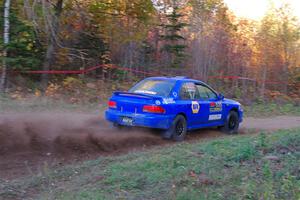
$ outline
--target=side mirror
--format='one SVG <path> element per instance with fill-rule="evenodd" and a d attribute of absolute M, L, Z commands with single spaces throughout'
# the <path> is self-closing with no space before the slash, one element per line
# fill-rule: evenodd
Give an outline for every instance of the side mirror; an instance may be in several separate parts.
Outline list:
<path fill-rule="evenodd" d="M 224 98 L 225 98 L 223 94 L 222 95 L 220 92 L 218 96 L 219 100 L 224 100 Z"/>

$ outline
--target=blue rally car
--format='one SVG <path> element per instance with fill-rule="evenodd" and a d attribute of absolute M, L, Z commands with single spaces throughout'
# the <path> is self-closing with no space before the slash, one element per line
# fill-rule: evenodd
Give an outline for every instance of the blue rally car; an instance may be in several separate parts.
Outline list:
<path fill-rule="evenodd" d="M 108 109 L 105 113 L 106 119 L 118 127 L 123 126 L 133 126 L 146 127 L 158 129 L 163 129 L 163 138 L 171 138 L 177 141 L 182 141 L 189 130 L 211 127 L 218 127 L 223 131 L 232 134 L 237 133 L 238 129 L 243 117 L 243 111 L 240 103 L 233 100 L 227 99 L 221 94 L 219 94 L 209 86 L 203 82 L 197 80 L 189 79 L 185 77 L 152 77 L 145 79 L 138 83 L 127 92 L 114 92 L 108 103 Z"/>

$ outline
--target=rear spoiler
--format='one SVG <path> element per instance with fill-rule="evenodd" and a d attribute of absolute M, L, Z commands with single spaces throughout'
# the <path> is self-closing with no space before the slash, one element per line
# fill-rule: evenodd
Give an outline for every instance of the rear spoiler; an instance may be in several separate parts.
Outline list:
<path fill-rule="evenodd" d="M 157 96 L 155 96 L 144 94 L 137 93 L 127 92 L 126 92 L 117 91 L 112 94 L 115 96 L 121 96 L 132 97 L 136 97 L 148 99 L 161 98 Z"/>

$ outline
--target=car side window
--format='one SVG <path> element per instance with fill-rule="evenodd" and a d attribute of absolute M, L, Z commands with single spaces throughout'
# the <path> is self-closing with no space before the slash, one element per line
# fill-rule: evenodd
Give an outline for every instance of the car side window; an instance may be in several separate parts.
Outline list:
<path fill-rule="evenodd" d="M 200 99 L 206 100 L 210 98 L 209 97 L 206 91 L 206 87 L 205 87 L 202 85 L 196 85 L 197 89 L 199 93 Z"/>
<path fill-rule="evenodd" d="M 217 95 L 212 90 L 205 86 L 200 84 L 197 84 L 196 86 L 199 93 L 200 99 L 206 100 L 213 99 L 217 99 Z"/>
<path fill-rule="evenodd" d="M 209 99 L 217 99 L 217 94 L 211 90 L 212 89 L 207 88 L 207 93 L 209 97 Z"/>
<path fill-rule="evenodd" d="M 182 87 L 181 85 L 180 94 L 180 98 L 183 100 L 191 100 L 198 99 L 200 98 L 199 93 L 197 89 L 195 84 L 191 82 L 186 82 L 188 83 L 183 83 Z"/>

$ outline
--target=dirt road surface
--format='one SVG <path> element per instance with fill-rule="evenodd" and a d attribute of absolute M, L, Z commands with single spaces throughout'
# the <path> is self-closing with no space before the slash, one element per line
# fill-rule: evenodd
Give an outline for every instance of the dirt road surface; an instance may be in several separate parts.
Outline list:
<path fill-rule="evenodd" d="M 266 118 L 261 118 L 263 119 L 257 118 L 251 118 L 253 117 L 247 118 L 245 119 L 241 126 L 243 128 L 249 129 L 264 130 L 269 131 L 273 131 L 281 129 L 290 129 L 300 127 L 300 117 L 294 116 L 276 116 L 278 117 Z"/>
<path fill-rule="evenodd" d="M 132 151 L 148 150 L 150 146 L 172 145 L 174 142 L 161 139 L 159 132 L 146 129 L 131 129 L 117 130 L 98 115 L 93 115 L 73 113 L 65 113 L 61 114 L 53 113 L 24 113 L 22 114 L 0 114 L 0 179 L 9 180 L 20 177 L 40 173 L 45 169 L 54 168 L 63 165 L 104 156 L 116 155 Z M 257 130 L 274 131 L 274 130 L 300 127 L 300 117 L 292 116 L 279 116 L 281 117 L 268 118 L 264 119 L 250 118 L 246 118 L 241 127 L 241 134 L 250 133 L 246 130 Z M 206 138 L 224 137 L 225 135 L 214 129 L 206 129 L 204 130 L 195 131 L 188 135 L 187 140 L 189 142 Z"/>

